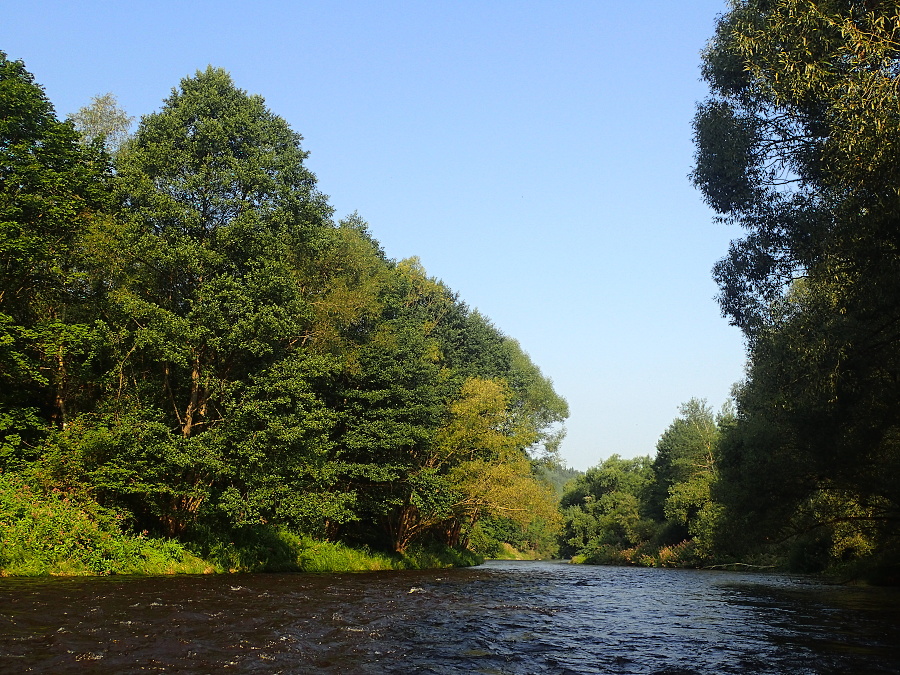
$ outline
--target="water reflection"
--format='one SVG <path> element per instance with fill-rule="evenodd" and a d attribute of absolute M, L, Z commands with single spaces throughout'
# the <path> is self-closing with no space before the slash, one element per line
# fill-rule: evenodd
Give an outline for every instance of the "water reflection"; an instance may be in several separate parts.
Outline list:
<path fill-rule="evenodd" d="M 898 590 L 823 586 L 801 578 L 716 572 L 575 566 L 559 563 L 495 562 L 467 570 L 331 575 L 260 575 L 156 578 L 0 579 L 0 672 L 160 672 L 205 673 L 227 670 L 267 673 L 651 673 L 674 675 L 693 673 L 900 673 L 900 615 Z"/>

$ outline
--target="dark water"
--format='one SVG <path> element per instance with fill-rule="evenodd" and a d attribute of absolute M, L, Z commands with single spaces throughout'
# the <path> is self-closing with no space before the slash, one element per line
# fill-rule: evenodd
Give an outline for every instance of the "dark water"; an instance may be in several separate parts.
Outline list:
<path fill-rule="evenodd" d="M 693 571 L 597 567 L 537 562 L 494 562 L 464 570 L 332 575 L 262 575 L 142 578 L 0 579 L 0 673 L 216 673 L 222 671 L 249 673 L 651 673 L 674 675 L 705 673 L 900 673 L 900 589 L 832 587 L 793 577 Z"/>

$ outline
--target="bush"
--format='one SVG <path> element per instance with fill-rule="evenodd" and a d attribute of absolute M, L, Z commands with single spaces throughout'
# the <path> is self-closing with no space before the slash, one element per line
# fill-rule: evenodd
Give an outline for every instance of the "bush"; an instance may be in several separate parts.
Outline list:
<path fill-rule="evenodd" d="M 262 525 L 216 530 L 209 528 L 193 530 L 186 545 L 174 540 L 129 534 L 122 529 L 127 519 L 123 514 L 101 506 L 83 490 L 45 488 L 21 474 L 0 473 L 0 576 L 205 573 L 216 572 L 332 572 L 440 568 L 480 564 L 484 559 L 469 551 L 460 551 L 437 545 L 413 547 L 403 555 L 372 551 L 366 547 L 352 548 L 344 544 L 317 540 L 277 527 Z"/>
<path fill-rule="evenodd" d="M 624 549 L 608 544 L 595 544 L 581 554 L 573 557 L 572 561 L 578 563 L 604 565 L 632 565 L 646 567 L 699 567 L 701 562 L 697 555 L 695 543 L 689 539 L 675 545 L 657 546 L 645 542 L 633 547 Z"/>
<path fill-rule="evenodd" d="M 179 542 L 163 539 L 154 539 L 126 534 L 122 529 L 124 518 L 121 514 L 104 508 L 88 496 L 75 490 L 43 489 L 17 474 L 0 474 L 0 574 L 27 576 L 50 574 L 135 574 L 196 573 L 211 571 L 206 563 L 190 553 Z"/>

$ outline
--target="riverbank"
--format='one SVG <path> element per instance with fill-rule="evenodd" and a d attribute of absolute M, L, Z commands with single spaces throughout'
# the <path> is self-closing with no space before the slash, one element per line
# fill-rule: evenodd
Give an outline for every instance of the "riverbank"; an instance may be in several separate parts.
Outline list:
<path fill-rule="evenodd" d="M 780 556 L 770 551 L 747 556 L 744 561 L 726 560 L 699 556 L 692 541 L 685 541 L 677 545 L 660 547 L 645 543 L 635 547 L 623 549 L 607 545 L 598 546 L 569 558 L 571 564 L 624 567 L 666 568 L 713 570 L 748 573 L 756 572 L 798 574 L 829 584 L 844 585 L 900 586 L 900 566 L 897 561 L 900 555 L 886 556 L 871 556 L 811 569 L 800 565 L 784 551 Z"/>
<path fill-rule="evenodd" d="M 100 541 L 74 540 L 62 533 L 56 538 L 38 543 L 6 538 L 0 544 L 0 577 L 139 575 L 216 574 L 259 572 L 306 572 L 321 573 L 432 569 L 480 565 L 484 560 L 473 553 L 437 548 L 420 548 L 400 554 L 392 554 L 351 547 L 340 543 L 311 539 L 283 531 L 274 531 L 255 540 L 241 543 L 219 542 L 205 555 L 198 555 L 190 542 L 186 544 L 172 539 L 138 537 L 121 534 L 101 533 Z"/>
<path fill-rule="evenodd" d="M 403 554 L 391 554 L 308 537 L 280 528 L 263 525 L 235 528 L 225 531 L 192 531 L 181 540 L 128 533 L 124 515 L 102 507 L 88 496 L 58 490 L 42 491 L 13 474 L 0 475 L 0 576 L 51 576 L 210 574 L 240 572 L 338 572 L 443 568 L 476 565 L 482 563 L 482 558 L 470 552 L 435 546 L 412 547 Z"/>

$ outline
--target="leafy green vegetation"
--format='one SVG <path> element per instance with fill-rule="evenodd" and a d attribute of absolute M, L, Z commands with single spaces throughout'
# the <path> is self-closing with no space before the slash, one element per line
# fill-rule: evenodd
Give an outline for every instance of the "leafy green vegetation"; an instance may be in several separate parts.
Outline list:
<path fill-rule="evenodd" d="M 645 456 L 627 460 L 614 455 L 570 483 L 561 500 L 565 520 L 562 538 L 562 553 L 576 561 L 597 564 L 632 564 L 646 566 L 700 566 L 718 563 L 725 553 L 719 545 L 722 513 L 721 505 L 713 493 L 717 480 L 716 462 L 721 433 L 732 423 L 733 417 L 728 409 L 715 416 L 705 401 L 693 399 L 680 407 L 681 413 L 660 437 L 655 459 Z"/>
<path fill-rule="evenodd" d="M 711 92 L 694 117 L 696 161 L 691 180 L 722 219 L 743 229 L 714 270 L 722 312 L 747 337 L 748 367 L 731 407 L 716 414 L 701 400 L 690 400 L 659 440 L 655 457 L 611 458 L 582 475 L 565 471 L 555 458 L 569 408 L 521 347 L 426 271 L 418 259 L 391 260 L 357 213 L 338 222 L 307 166 L 300 137 L 258 97 L 238 89 L 226 72 L 211 67 L 181 81 L 157 112 L 144 117 L 129 137 L 129 118 L 107 94 L 63 123 L 22 63 L 0 56 L 0 437 L 0 570 L 7 574 L 384 569 L 473 562 L 481 557 L 569 557 L 582 562 L 668 566 L 771 565 L 900 583 L 900 162 L 898 97 L 900 14 L 891 2 L 734 0 L 704 54 L 702 70 Z"/>
<path fill-rule="evenodd" d="M 796 565 L 806 569 L 880 570 L 874 576 L 900 581 L 900 438 L 898 360 L 900 353 L 900 256 L 897 249 L 900 206 L 896 78 L 900 55 L 896 38 L 899 19 L 895 3 L 820 2 L 739 2 L 722 20 L 704 58 L 704 73 L 713 97 L 700 108 L 695 124 L 698 152 L 694 179 L 712 206 L 746 232 L 716 268 L 723 313 L 746 332 L 751 365 L 736 395 L 737 419 L 721 443 L 721 497 L 730 545 L 736 551 L 772 550 L 772 542 L 783 542 Z"/>
<path fill-rule="evenodd" d="M 608 545 L 616 556 L 639 537 L 634 528 L 642 515 L 667 526 L 671 534 L 646 539 L 657 546 L 683 537 L 697 562 L 746 560 L 900 584 L 900 229 L 898 75 L 900 71 L 899 16 L 896 3 L 837 0 L 737 0 L 721 18 L 703 58 L 703 74 L 712 96 L 700 105 L 694 123 L 697 154 L 692 180 L 724 222 L 739 225 L 744 232 L 714 269 L 722 311 L 746 336 L 749 360 L 746 379 L 736 388 L 734 419 L 695 426 L 694 450 L 687 456 L 666 435 L 688 433 L 673 426 L 662 438 L 643 511 L 613 497 L 569 522 L 615 520 L 583 555 Z M 684 415 L 682 427 L 700 419 L 693 413 Z"/>
<path fill-rule="evenodd" d="M 107 94 L 63 123 L 22 63 L 0 56 L 0 344 L 0 476 L 3 487 L 3 546 L 0 569 L 7 574 L 384 569 L 471 563 L 507 539 L 520 546 L 551 552 L 560 520 L 552 490 L 539 475 L 541 465 L 552 464 L 569 410 L 519 345 L 413 260 L 390 260 L 357 214 L 337 222 L 305 161 L 300 137 L 258 97 L 238 89 L 226 72 L 211 67 L 181 81 L 158 112 L 142 117 L 133 136 L 126 135 L 130 119 Z"/>
<path fill-rule="evenodd" d="M 124 534 L 122 526 L 123 514 L 105 509 L 85 495 L 53 488 L 48 491 L 27 482 L 19 475 L 8 473 L 0 476 L 0 568 L 3 574 L 29 576 L 48 574 L 132 574 L 199 573 L 211 571 L 209 564 L 190 552 L 179 541 Z"/>

